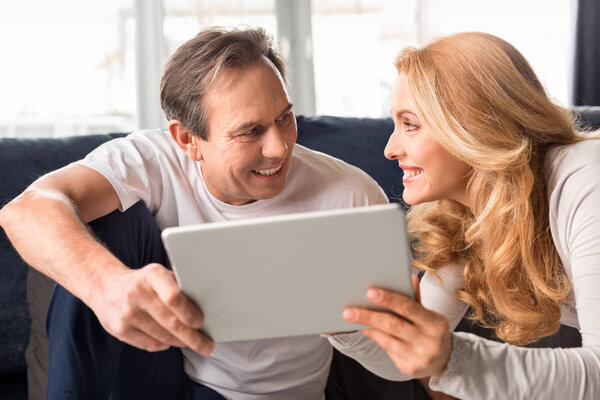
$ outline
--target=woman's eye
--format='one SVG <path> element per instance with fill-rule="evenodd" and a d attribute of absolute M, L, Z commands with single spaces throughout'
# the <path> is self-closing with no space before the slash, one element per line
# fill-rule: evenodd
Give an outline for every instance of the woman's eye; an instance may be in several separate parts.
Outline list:
<path fill-rule="evenodd" d="M 416 125 L 412 124 L 409 122 L 404 122 L 404 124 L 406 127 L 406 131 L 413 131 L 417 129 L 418 127 Z"/>

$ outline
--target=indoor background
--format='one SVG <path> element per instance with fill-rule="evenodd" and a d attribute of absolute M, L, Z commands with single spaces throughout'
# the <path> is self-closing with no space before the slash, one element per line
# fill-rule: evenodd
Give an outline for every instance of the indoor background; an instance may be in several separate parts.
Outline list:
<path fill-rule="evenodd" d="M 0 137 L 61 136 L 92 133 L 127 132 L 136 129 L 166 126 L 166 121 L 160 109 L 158 89 L 160 77 L 166 59 L 177 47 L 204 27 L 212 25 L 235 26 L 246 25 L 263 27 L 274 37 L 279 48 L 288 61 L 296 114 L 368 117 L 389 116 L 391 87 L 395 78 L 394 57 L 403 46 L 420 46 L 437 36 L 462 31 L 475 30 L 493 33 L 511 42 L 526 56 L 552 97 L 568 108 L 574 104 L 577 13 L 582 1 L 568 0 L 512 0 L 492 1 L 470 0 L 108 0 L 98 1 L 64 0 L 22 0 L 2 3 L 0 9 Z"/>

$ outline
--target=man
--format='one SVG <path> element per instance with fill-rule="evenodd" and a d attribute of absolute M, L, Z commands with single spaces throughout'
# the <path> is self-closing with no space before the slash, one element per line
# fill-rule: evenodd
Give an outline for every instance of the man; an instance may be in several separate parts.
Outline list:
<path fill-rule="evenodd" d="M 204 320 L 198 308 L 179 290 L 165 259 L 158 232 L 167 227 L 315 210 L 350 207 L 388 202 L 380 188 L 363 172 L 336 159 L 295 145 L 297 130 L 287 89 L 284 63 L 262 30 L 238 30 L 206 29 L 180 47 L 168 61 L 161 84 L 161 104 L 169 122 L 168 132 L 153 130 L 137 132 L 99 147 L 84 159 L 43 177 L 0 211 L 0 222 L 17 250 L 27 262 L 59 283 L 49 307 L 47 326 L 50 346 L 48 397 L 57 399 L 124 398 L 232 398 L 239 399 L 322 398 L 332 353 L 329 343 L 319 335 L 221 344 L 217 346 L 199 332 Z M 85 225 L 90 222 L 95 235 Z"/>

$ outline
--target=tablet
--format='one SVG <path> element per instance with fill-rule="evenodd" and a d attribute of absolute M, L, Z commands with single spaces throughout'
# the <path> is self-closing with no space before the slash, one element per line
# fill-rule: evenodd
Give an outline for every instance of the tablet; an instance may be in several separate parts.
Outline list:
<path fill-rule="evenodd" d="M 398 204 L 388 204 L 355 208 L 313 212 L 168 228 L 163 231 L 162 238 L 178 283 L 184 293 L 199 306 L 205 317 L 204 333 L 216 342 L 238 341 L 355 330 L 362 327 L 345 321 L 342 317 L 343 307 L 352 305 L 373 308 L 365 293 L 371 285 L 389 289 L 412 297 L 411 268 L 411 257 L 407 238 L 404 212 Z"/>

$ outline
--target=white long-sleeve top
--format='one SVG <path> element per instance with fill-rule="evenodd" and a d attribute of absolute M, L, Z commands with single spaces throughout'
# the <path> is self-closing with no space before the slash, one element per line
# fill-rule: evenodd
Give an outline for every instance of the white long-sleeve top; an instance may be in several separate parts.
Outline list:
<path fill-rule="evenodd" d="M 561 306 L 561 323 L 577 328 L 582 336 L 582 348 L 525 348 L 494 342 L 469 333 L 457 332 L 453 333 L 453 350 L 447 368 L 441 377 L 430 379 L 430 388 L 463 399 L 600 399 L 600 140 L 590 140 L 573 145 L 555 148 L 548 153 L 546 160 L 551 234 L 564 268 L 573 286 L 571 294 Z M 453 331 L 469 307 L 455 297 L 456 289 L 463 287 L 463 276 L 459 267 L 451 265 L 439 270 L 442 281 L 426 272 L 421 282 L 421 299 L 424 306 L 446 316 Z M 410 379 L 402 375 L 379 346 L 363 335 L 357 333 L 330 337 L 330 341 L 338 350 L 357 360 L 374 373 L 391 380 Z"/>

